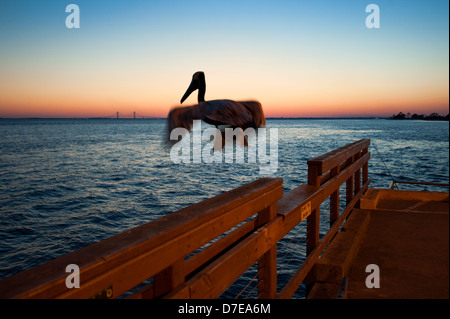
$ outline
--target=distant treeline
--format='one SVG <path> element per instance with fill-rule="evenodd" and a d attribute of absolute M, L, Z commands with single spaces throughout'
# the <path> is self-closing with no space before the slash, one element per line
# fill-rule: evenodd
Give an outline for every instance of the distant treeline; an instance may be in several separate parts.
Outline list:
<path fill-rule="evenodd" d="M 445 116 L 440 115 L 437 113 L 432 113 L 429 115 L 420 114 L 420 115 L 415 113 L 411 115 L 411 113 L 404 114 L 403 112 L 399 112 L 399 113 L 395 115 L 395 114 L 390 117 L 390 119 L 399 120 L 406 120 L 410 119 L 415 120 L 420 120 L 441 121 L 449 121 L 449 113 Z"/>

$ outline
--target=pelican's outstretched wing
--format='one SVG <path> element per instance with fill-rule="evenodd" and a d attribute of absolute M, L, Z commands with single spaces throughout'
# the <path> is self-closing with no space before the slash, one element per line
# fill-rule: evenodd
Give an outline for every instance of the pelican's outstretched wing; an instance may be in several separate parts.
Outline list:
<path fill-rule="evenodd" d="M 253 118 L 251 114 L 246 107 L 238 102 L 230 100 L 214 100 L 208 101 L 199 104 L 200 108 L 200 112 L 202 116 L 204 121 L 216 125 L 229 125 L 235 127 L 244 127 L 249 126 L 253 122 Z"/>
<path fill-rule="evenodd" d="M 167 140 L 169 140 L 171 131 L 176 128 L 184 128 L 190 131 L 194 119 L 196 119 L 194 115 L 196 112 L 195 106 L 189 106 L 185 107 L 178 107 L 174 108 L 169 112 L 167 120 Z"/>
<path fill-rule="evenodd" d="M 256 101 L 239 101 L 239 103 L 243 105 L 250 113 L 252 116 L 254 123 L 257 127 L 265 126 L 265 117 L 261 103 L 260 103 Z"/>

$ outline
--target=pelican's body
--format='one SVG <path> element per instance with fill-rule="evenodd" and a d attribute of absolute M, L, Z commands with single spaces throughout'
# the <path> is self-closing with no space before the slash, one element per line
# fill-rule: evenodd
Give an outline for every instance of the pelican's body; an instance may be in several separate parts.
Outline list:
<path fill-rule="evenodd" d="M 230 126 L 234 128 L 240 127 L 244 130 L 249 127 L 257 128 L 265 125 L 265 119 L 262 107 L 260 103 L 256 101 L 248 101 L 218 100 L 204 101 L 204 97 L 206 89 L 205 77 L 203 72 L 196 72 L 189 87 L 180 102 L 182 103 L 191 93 L 197 89 L 199 90 L 198 99 L 198 104 L 192 106 L 182 107 L 176 107 L 169 112 L 168 119 L 168 130 L 169 135 L 172 130 L 177 127 L 182 127 L 190 130 L 193 120 L 201 120 L 206 123 L 217 126 L 224 125 Z"/>
<path fill-rule="evenodd" d="M 244 130 L 249 127 L 257 128 L 265 125 L 265 120 L 261 105 L 259 102 L 251 101 L 244 101 L 240 102 L 229 100 L 213 100 L 202 102 L 196 105 L 184 107 L 179 107 L 175 108 L 169 112 L 168 121 L 169 119 L 169 130 L 179 127 L 189 129 L 195 119 L 201 120 L 208 124 L 217 126 L 222 125 L 228 125 L 232 127 L 240 127 Z"/>

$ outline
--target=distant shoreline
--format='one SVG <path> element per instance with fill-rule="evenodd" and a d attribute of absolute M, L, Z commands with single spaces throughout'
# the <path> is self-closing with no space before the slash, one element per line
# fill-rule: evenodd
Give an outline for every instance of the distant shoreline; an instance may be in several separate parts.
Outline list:
<path fill-rule="evenodd" d="M 445 116 L 443 116 L 437 113 L 431 113 L 430 115 L 418 114 L 414 113 L 414 114 L 409 113 L 405 114 L 402 112 L 400 112 L 397 114 L 392 115 L 389 119 L 396 120 L 414 120 L 435 121 L 449 121 L 449 113 Z"/>
<path fill-rule="evenodd" d="M 266 120 L 403 120 L 408 121 L 412 120 L 421 121 L 449 121 L 448 117 L 430 118 L 427 117 L 423 118 L 398 118 L 386 116 L 382 116 L 378 117 L 374 116 L 370 116 L 368 117 L 267 117 Z M 135 118 L 119 118 L 85 117 L 64 117 L 60 118 L 46 117 L 16 117 L 12 118 L 6 117 L 0 117 L 0 120 L 165 120 L 165 117 L 157 117 Z"/>
<path fill-rule="evenodd" d="M 367 117 L 266 117 L 266 119 L 271 120 L 275 119 L 278 120 L 291 120 L 295 119 L 310 120 L 332 120 L 337 119 L 335 120 L 352 119 L 390 119 L 386 116 L 380 117 L 372 116 Z M 60 120 L 84 120 L 82 119 L 89 120 L 117 120 L 117 118 L 100 117 L 63 117 L 59 118 L 55 117 L 56 118 L 50 117 L 14 117 L 8 118 L 10 117 L 0 117 L 0 119 L 37 119 Z M 166 117 L 147 117 L 145 118 L 118 118 L 120 120 L 133 120 L 154 119 L 166 119 Z"/>

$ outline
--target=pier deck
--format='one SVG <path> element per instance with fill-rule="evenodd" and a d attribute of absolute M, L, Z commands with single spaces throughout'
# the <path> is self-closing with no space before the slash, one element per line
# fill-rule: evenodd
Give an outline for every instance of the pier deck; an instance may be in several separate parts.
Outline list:
<path fill-rule="evenodd" d="M 370 189 L 366 195 L 361 201 L 361 208 L 370 211 L 370 220 L 367 231 L 349 274 L 347 298 L 406 298 L 410 299 L 437 298 L 449 298 L 449 193 L 433 193 Z M 367 289 L 365 282 L 368 275 L 365 271 L 368 264 L 375 264 L 379 266 L 380 272 L 380 288 Z"/>
<path fill-rule="evenodd" d="M 338 234 L 336 243 L 327 250 L 319 264 L 319 280 L 321 280 L 309 298 L 333 298 L 338 290 L 342 276 L 346 278 L 347 285 L 342 297 L 350 299 L 449 299 L 449 193 L 443 193 L 369 189 L 360 201 L 360 209 L 355 209 L 350 216 L 348 230 Z M 375 272 L 365 267 L 373 264 L 377 265 L 379 270 L 379 287 L 367 288 L 366 279 Z M 329 276 L 336 267 L 340 267 L 339 276 Z M 346 252 L 345 258 L 338 255 Z M 356 242 L 359 247 L 351 248 Z M 340 260 L 340 265 L 335 264 Z"/>

